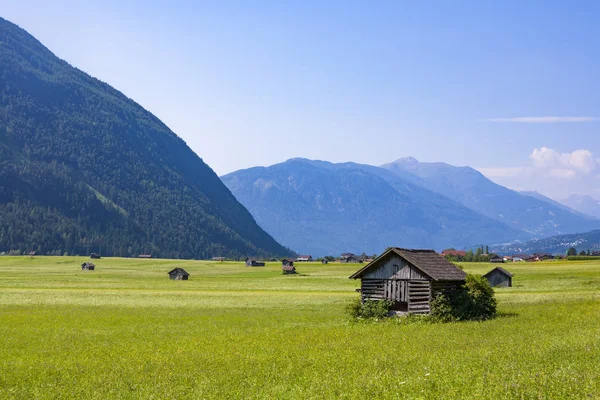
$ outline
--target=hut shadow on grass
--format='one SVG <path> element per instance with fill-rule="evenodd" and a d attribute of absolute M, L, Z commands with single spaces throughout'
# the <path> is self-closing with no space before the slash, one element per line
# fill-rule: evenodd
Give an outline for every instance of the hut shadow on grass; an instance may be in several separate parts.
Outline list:
<path fill-rule="evenodd" d="M 500 319 L 503 318 L 514 318 L 519 316 L 519 314 L 518 313 L 510 312 L 499 312 L 496 314 L 496 318 Z"/>

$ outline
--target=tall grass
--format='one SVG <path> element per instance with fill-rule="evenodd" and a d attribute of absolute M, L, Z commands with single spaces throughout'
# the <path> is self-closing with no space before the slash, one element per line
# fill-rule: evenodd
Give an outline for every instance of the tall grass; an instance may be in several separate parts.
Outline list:
<path fill-rule="evenodd" d="M 343 309 L 357 294 L 358 283 L 347 278 L 359 266 L 308 264 L 297 265 L 299 276 L 282 276 L 279 264 L 269 263 L 263 268 L 248 268 L 239 263 L 160 260 L 98 259 L 96 272 L 81 272 L 82 258 L 42 257 L 0 257 L 0 398 L 99 398 L 190 398 L 362 398 L 600 398 L 600 261 L 505 265 L 514 274 L 514 288 L 497 289 L 500 317 L 491 321 L 448 324 L 351 323 Z M 191 273 L 190 281 L 169 281 L 166 272 L 179 265 Z M 464 264 L 467 272 L 481 273 L 493 268 L 490 264 Z"/>

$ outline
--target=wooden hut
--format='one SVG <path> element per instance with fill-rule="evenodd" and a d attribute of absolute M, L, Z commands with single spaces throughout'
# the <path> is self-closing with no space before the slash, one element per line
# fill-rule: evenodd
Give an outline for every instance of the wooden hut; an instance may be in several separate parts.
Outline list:
<path fill-rule="evenodd" d="M 90 255 L 90 259 L 99 259 L 102 257 L 99 254 L 95 253 L 91 253 Z"/>
<path fill-rule="evenodd" d="M 430 310 L 430 302 L 437 294 L 446 294 L 459 288 L 465 283 L 466 273 L 432 250 L 421 250 L 405 249 L 392 247 L 350 277 L 352 279 L 361 279 L 361 291 L 363 300 L 367 299 L 376 300 L 391 300 L 395 303 L 391 309 L 418 314 L 428 314 Z"/>
<path fill-rule="evenodd" d="M 357 257 L 353 255 L 350 256 L 346 257 L 345 257 L 341 259 L 341 263 L 362 263 L 362 260 L 361 260 Z"/>
<path fill-rule="evenodd" d="M 282 267 L 291 266 L 295 265 L 294 264 L 294 261 L 286 259 L 283 259 L 282 262 Z"/>
<path fill-rule="evenodd" d="M 495 287 L 512 287 L 512 280 L 513 274 L 509 272 L 501 267 L 497 267 L 492 270 L 483 276 L 489 282 L 490 286 Z"/>
<path fill-rule="evenodd" d="M 282 270 L 283 274 L 296 274 L 297 272 L 295 268 L 292 263 L 291 265 L 282 265 Z"/>
<path fill-rule="evenodd" d="M 504 258 L 497 255 L 493 255 L 490 259 L 490 262 L 493 263 L 502 263 L 504 262 Z"/>
<path fill-rule="evenodd" d="M 250 258 L 246 258 L 245 261 L 245 265 L 249 267 L 261 267 L 265 266 L 265 263 L 254 260 Z"/>
<path fill-rule="evenodd" d="M 174 269 L 168 272 L 169 278 L 172 280 L 188 280 L 189 276 L 190 276 L 189 273 L 182 268 L 174 268 Z"/>
<path fill-rule="evenodd" d="M 322 259 L 321 262 L 323 264 L 328 264 L 328 260 L 326 259 Z"/>
<path fill-rule="evenodd" d="M 82 270 L 95 270 L 95 264 L 91 262 L 86 262 L 82 264 L 81 263 Z"/>

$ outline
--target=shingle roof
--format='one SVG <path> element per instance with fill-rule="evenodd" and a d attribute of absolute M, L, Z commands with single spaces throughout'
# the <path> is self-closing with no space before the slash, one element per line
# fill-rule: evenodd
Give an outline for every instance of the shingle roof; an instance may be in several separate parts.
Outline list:
<path fill-rule="evenodd" d="M 512 277 L 514 275 L 501 267 L 496 267 L 484 275 L 482 276 L 485 277 L 487 276 L 496 270 L 498 270 L 508 276 Z"/>
<path fill-rule="evenodd" d="M 380 260 L 392 252 L 396 254 L 411 264 L 436 281 L 454 281 L 466 279 L 466 273 L 437 253 L 433 250 L 427 250 L 407 249 L 392 247 L 387 250 L 373 261 L 350 277 L 352 279 L 360 278 L 366 271 L 378 265 Z"/>
<path fill-rule="evenodd" d="M 182 268 L 175 268 L 167 273 L 169 274 L 169 275 L 175 272 L 178 272 L 184 275 L 185 275 L 189 276 L 190 274 Z"/>

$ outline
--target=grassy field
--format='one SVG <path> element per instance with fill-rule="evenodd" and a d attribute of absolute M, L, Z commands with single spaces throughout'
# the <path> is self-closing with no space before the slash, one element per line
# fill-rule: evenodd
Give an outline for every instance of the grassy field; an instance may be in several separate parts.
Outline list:
<path fill-rule="evenodd" d="M 97 259 L 97 271 L 81 272 L 82 257 L 0 257 L 0 399 L 78 398 L 83 399 L 257 398 L 453 399 L 457 398 L 600 399 L 600 261 L 552 262 L 505 265 L 515 274 L 513 288 L 496 290 L 501 315 L 493 321 L 449 324 L 399 323 L 349 323 L 343 306 L 357 296 L 358 283 L 347 278 L 359 266 L 328 264 L 298 264 L 299 276 L 284 276 L 275 262 L 263 268 L 247 268 L 241 263 L 222 263 L 191 261 L 120 259 Z M 184 267 L 191 275 L 190 281 L 168 281 L 167 272 L 176 266 Z M 491 264 L 463 264 L 467 272 L 483 273 L 491 269 Z"/>

